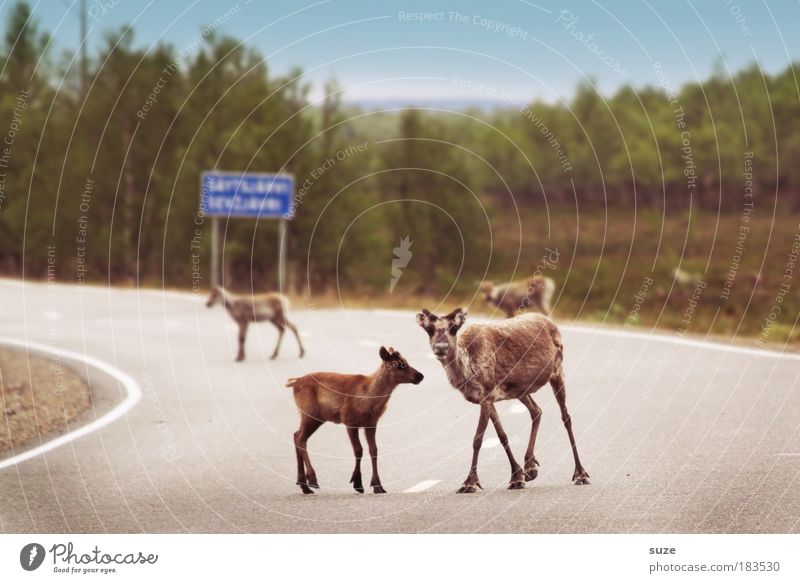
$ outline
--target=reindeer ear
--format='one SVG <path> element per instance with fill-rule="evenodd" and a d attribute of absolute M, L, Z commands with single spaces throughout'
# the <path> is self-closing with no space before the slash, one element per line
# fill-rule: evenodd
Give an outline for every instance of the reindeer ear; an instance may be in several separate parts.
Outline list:
<path fill-rule="evenodd" d="M 457 331 L 467 320 L 467 310 L 462 308 L 458 308 L 452 312 L 448 315 L 448 319 L 452 320 L 454 326 Z"/>
<path fill-rule="evenodd" d="M 380 349 L 379 354 L 382 360 L 387 361 L 391 360 L 391 356 L 390 354 L 385 347 L 382 346 Z"/>
<path fill-rule="evenodd" d="M 416 315 L 416 320 L 419 326 L 424 328 L 428 326 L 429 322 L 429 317 L 430 313 L 428 310 L 424 310 Z"/>

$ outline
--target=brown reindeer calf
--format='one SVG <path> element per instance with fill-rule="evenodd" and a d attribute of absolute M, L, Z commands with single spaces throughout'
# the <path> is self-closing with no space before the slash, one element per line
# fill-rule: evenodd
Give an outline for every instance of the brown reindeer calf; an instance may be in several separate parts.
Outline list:
<path fill-rule="evenodd" d="M 419 384 L 424 378 L 422 374 L 408 365 L 407 361 L 395 349 L 381 347 L 380 354 L 382 361 L 380 368 L 371 375 L 353 375 L 325 372 L 308 374 L 302 377 L 289 379 L 286 386 L 293 388 L 295 401 L 301 416 L 300 428 L 293 436 L 297 458 L 297 483 L 305 494 L 313 493 L 311 488 L 319 488 L 315 471 L 311 464 L 307 448 L 307 440 L 325 422 L 341 423 L 346 426 L 356 459 L 354 472 L 350 481 L 357 492 L 364 493 L 360 468 L 363 451 L 358 434 L 358 428 L 364 428 L 372 464 L 372 477 L 370 485 L 376 494 L 385 493 L 378 474 L 377 464 L 376 425 L 386 408 L 392 393 L 399 383 Z"/>

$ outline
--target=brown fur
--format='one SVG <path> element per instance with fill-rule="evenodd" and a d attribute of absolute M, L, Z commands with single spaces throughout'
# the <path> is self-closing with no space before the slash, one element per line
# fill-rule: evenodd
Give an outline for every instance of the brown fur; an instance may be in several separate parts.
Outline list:
<path fill-rule="evenodd" d="M 551 301 L 555 288 L 555 284 L 551 278 L 543 276 L 535 276 L 529 280 L 499 284 L 495 284 L 491 282 L 481 282 L 479 289 L 488 303 L 505 313 L 506 317 L 510 318 L 518 314 L 524 313 L 532 308 L 547 316 L 551 315 Z"/>
<path fill-rule="evenodd" d="M 304 493 L 312 493 L 311 488 L 318 488 L 318 482 L 307 452 L 307 439 L 325 422 L 340 423 L 346 425 L 356 459 L 356 465 L 351 480 L 356 491 L 363 493 L 360 465 L 363 451 L 358 435 L 358 429 L 363 427 L 369 447 L 373 470 L 371 484 L 374 493 L 384 493 L 377 470 L 377 445 L 375 441 L 375 432 L 378 421 L 385 411 L 393 390 L 401 383 L 419 384 L 424 376 L 409 365 L 399 352 L 381 347 L 381 366 L 372 375 L 356 375 L 327 372 L 314 373 L 297 378 L 289 379 L 287 386 L 293 388 L 295 401 L 301 416 L 300 427 L 294 436 L 298 467 L 297 483 Z"/>
<path fill-rule="evenodd" d="M 443 366 L 451 384 L 462 393 L 467 400 L 481 406 L 478 428 L 473 443 L 473 464 L 460 492 L 473 492 L 480 486 L 477 476 L 477 459 L 488 420 L 492 421 L 511 464 L 512 474 L 509 489 L 518 489 L 538 475 L 538 463 L 534 455 L 534 445 L 542 412 L 531 396 L 548 382 L 553 388 L 572 447 L 575 464 L 573 479 L 577 485 L 588 483 L 588 475 L 580 462 L 566 405 L 564 375 L 562 365 L 564 349 L 560 333 L 554 322 L 541 314 L 528 314 L 500 322 L 473 325 L 457 335 L 467 318 L 466 311 L 460 308 L 444 316 L 435 315 L 426 310 L 417 315 L 417 323 L 428 333 L 434 354 Z M 531 413 L 532 427 L 524 470 L 517 464 L 508 445 L 508 441 L 493 402 L 518 398 Z"/>
<path fill-rule="evenodd" d="M 289 321 L 287 317 L 289 303 L 288 298 L 278 292 L 273 292 L 251 295 L 240 295 L 234 294 L 219 286 L 213 289 L 207 303 L 207 307 L 211 307 L 217 303 L 221 302 L 239 327 L 238 341 L 239 345 L 236 361 L 242 361 L 245 357 L 245 346 L 247 331 L 250 323 L 268 321 L 278 329 L 278 338 L 271 359 L 275 359 L 278 354 L 286 327 L 292 331 L 296 339 L 300 351 L 299 356 L 303 357 L 305 352 L 296 326 Z"/>

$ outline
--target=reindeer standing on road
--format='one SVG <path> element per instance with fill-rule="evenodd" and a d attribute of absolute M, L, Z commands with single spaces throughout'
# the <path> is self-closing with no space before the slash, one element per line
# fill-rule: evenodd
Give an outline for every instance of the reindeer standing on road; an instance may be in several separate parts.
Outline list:
<path fill-rule="evenodd" d="M 401 383 L 419 384 L 423 379 L 423 374 L 412 368 L 401 354 L 392 348 L 380 347 L 381 366 L 372 375 L 359 375 L 319 372 L 288 380 L 287 387 L 293 388 L 295 401 L 301 416 L 300 429 L 293 435 L 297 459 L 297 484 L 305 494 L 313 493 L 312 488 L 319 488 L 315 471 L 311 464 L 307 448 L 307 440 L 325 422 L 341 423 L 345 425 L 356 459 L 355 468 L 350 481 L 357 492 L 364 493 L 361 471 L 363 450 L 358 433 L 360 428 L 364 429 L 372 464 L 372 475 L 370 486 L 377 495 L 385 492 L 378 474 L 377 459 L 376 426 L 387 406 L 394 389 Z"/>
<path fill-rule="evenodd" d="M 209 308 L 220 302 L 239 326 L 237 362 L 245 360 L 245 344 L 248 327 L 251 322 L 257 322 L 270 321 L 278 330 L 278 338 L 271 359 L 275 359 L 278 354 L 286 327 L 292 331 L 297 341 L 300 351 L 299 356 L 303 358 L 305 352 L 296 326 L 287 319 L 289 300 L 282 294 L 274 292 L 252 295 L 236 295 L 226 290 L 221 286 L 214 287 L 206 304 Z"/>
<path fill-rule="evenodd" d="M 417 323 L 427 332 L 434 355 L 441 363 L 452 386 L 459 390 L 468 401 L 480 405 L 479 422 L 473 442 L 473 455 L 470 471 L 459 493 L 471 493 L 481 486 L 477 474 L 478 456 L 489 420 L 493 423 L 498 437 L 508 457 L 512 472 L 509 489 L 523 489 L 525 482 L 537 478 L 539 465 L 534 454 L 534 448 L 542 411 L 531 395 L 548 382 L 552 386 L 571 445 L 575 466 L 572 479 L 576 485 L 588 483 L 589 475 L 581 464 L 566 403 L 564 375 L 562 368 L 563 346 L 559 330 L 550 318 L 539 314 L 527 314 L 499 322 L 472 326 L 456 337 L 466 320 L 467 312 L 459 308 L 442 317 L 425 310 L 417 315 Z M 509 446 L 508 437 L 501 424 L 494 402 L 508 399 L 518 399 L 530 412 L 532 423 L 529 445 L 524 458 L 524 470 L 516 461 Z"/>

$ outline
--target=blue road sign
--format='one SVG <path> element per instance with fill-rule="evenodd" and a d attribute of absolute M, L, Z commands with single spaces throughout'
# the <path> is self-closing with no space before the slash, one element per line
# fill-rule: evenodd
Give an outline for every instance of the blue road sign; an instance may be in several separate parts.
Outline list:
<path fill-rule="evenodd" d="M 280 174 L 251 173 L 210 171 L 202 173 L 201 186 L 201 210 L 209 216 L 264 218 L 289 218 L 294 190 L 294 178 L 290 175 Z"/>

